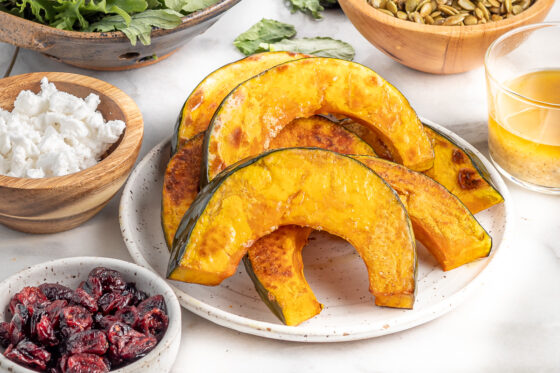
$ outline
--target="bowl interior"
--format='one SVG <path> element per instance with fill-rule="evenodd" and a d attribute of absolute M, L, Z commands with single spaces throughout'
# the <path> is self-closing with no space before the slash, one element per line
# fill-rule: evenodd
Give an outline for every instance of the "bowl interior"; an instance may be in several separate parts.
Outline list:
<path fill-rule="evenodd" d="M 0 283 L 0 321 L 6 321 L 10 316 L 8 309 L 10 299 L 25 286 L 37 286 L 43 283 L 58 283 L 74 289 L 84 280 L 93 268 L 101 266 L 120 271 L 127 282 L 135 282 L 138 289 L 144 291 L 150 295 L 162 294 L 166 302 L 169 319 L 169 324 L 167 332 L 155 348 L 145 357 L 120 369 L 110 372 L 131 372 L 142 364 L 143 360 L 152 355 L 160 356 L 164 350 L 169 348 L 172 341 L 181 331 L 181 309 L 175 294 L 165 282 L 152 272 L 129 262 L 108 258 L 86 257 L 77 257 L 56 260 L 37 265 L 14 275 Z M 11 367 L 12 362 L 0 355 L 0 371 Z M 33 372 L 19 365 L 12 371 L 19 372 Z"/>

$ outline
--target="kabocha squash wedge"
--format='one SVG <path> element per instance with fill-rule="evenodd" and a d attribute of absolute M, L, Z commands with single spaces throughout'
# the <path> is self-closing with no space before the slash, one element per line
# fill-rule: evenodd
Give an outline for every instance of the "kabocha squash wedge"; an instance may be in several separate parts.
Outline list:
<path fill-rule="evenodd" d="M 462 148 L 451 139 L 425 123 L 424 129 L 432 144 L 435 156 L 433 167 L 422 172 L 446 188 L 463 202 L 473 215 L 502 202 L 503 198 L 492 184 L 485 168 L 476 155 L 471 153 L 468 149 Z M 377 135 L 366 127 L 352 120 L 342 119 L 339 124 L 356 134 L 371 146 L 379 157 L 389 160 L 393 160 L 387 149 Z"/>
<path fill-rule="evenodd" d="M 168 269 L 169 279 L 215 286 L 234 273 L 240 260 L 255 241 L 283 225 L 298 225 L 327 231 L 348 240 L 356 249 L 366 264 L 371 292 L 375 297 L 375 304 L 389 307 L 412 308 L 414 300 L 416 262 L 415 241 L 406 211 L 395 192 L 370 169 L 360 162 L 341 154 L 317 148 L 291 148 L 269 151 L 224 171 L 202 190 L 185 215 L 176 234 Z"/>
<path fill-rule="evenodd" d="M 286 52 L 269 52 L 256 54 L 224 66 L 209 74 L 193 91 L 187 99 L 184 104 L 176 124 L 174 134 L 172 138 L 172 153 L 176 152 L 184 143 L 198 134 L 206 130 L 216 109 L 229 92 L 242 82 L 258 74 L 269 68 L 291 60 L 308 57 L 308 55 Z"/>
<path fill-rule="evenodd" d="M 290 225 L 281 227 L 272 233 L 259 239 L 248 249 L 248 253 L 243 259 L 247 273 L 251 278 L 260 297 L 276 316 L 286 325 L 294 326 L 315 316 L 320 313 L 323 307 L 317 300 L 303 273 L 303 262 L 301 252 L 307 241 L 312 229 Z"/>
<path fill-rule="evenodd" d="M 276 66 L 240 84 L 227 96 L 216 111 L 205 137 L 202 186 L 226 167 L 242 159 L 256 155 L 269 148 L 270 141 L 293 119 L 309 117 L 315 114 L 335 113 L 350 117 L 373 130 L 382 138 L 396 160 L 412 169 L 425 170 L 432 166 L 434 157 L 431 145 L 416 114 L 402 94 L 369 68 L 356 63 L 332 58 L 304 58 Z"/>
<path fill-rule="evenodd" d="M 161 214 L 162 226 L 166 242 L 169 248 L 171 247 L 174 235 L 184 215 L 196 197 L 199 191 L 200 177 L 200 166 L 202 162 L 202 155 L 203 133 L 189 140 L 173 155 L 168 163 L 164 176 L 162 195 L 162 210 Z"/>
<path fill-rule="evenodd" d="M 463 204 L 456 197 L 435 181 L 421 173 L 413 171 L 395 163 L 370 156 L 352 156 L 373 170 L 389 184 L 399 195 L 407 210 L 412 223 L 415 236 L 434 256 L 442 268 L 446 271 L 488 255 L 492 244 L 491 238 Z M 280 320 L 287 325 L 296 325 L 311 318 L 320 312 L 321 308 L 303 274 L 302 252 L 307 236 L 297 236 L 301 232 L 296 228 L 289 226 L 279 228 L 276 232 L 284 231 L 282 236 L 270 235 L 263 237 L 250 247 L 244 261 L 248 273 L 251 277 L 260 296 L 267 305 Z"/>
<path fill-rule="evenodd" d="M 452 193 L 458 197 L 469 209 L 474 214 L 481 211 L 503 202 L 503 198 L 493 185 L 486 169 L 476 155 L 454 143 L 453 140 L 427 125 L 425 125 L 427 134 L 431 141 L 435 152 L 434 166 L 430 169 L 423 172 L 444 186 Z"/>
<path fill-rule="evenodd" d="M 415 237 L 431 252 L 445 272 L 480 258 L 488 256 L 492 246 L 492 239 L 461 201 L 440 184 L 421 173 L 413 171 L 392 162 L 369 156 L 352 156 L 363 163 L 374 171 L 382 178 L 397 192 L 406 208 L 411 219 Z"/>
<path fill-rule="evenodd" d="M 167 166 L 164 178 L 164 183 L 162 195 L 162 225 L 166 241 L 169 249 L 172 245 L 173 238 L 183 216 L 198 194 L 199 186 L 203 134 L 199 134 L 185 143 L 171 158 Z M 353 133 L 325 118 L 315 116 L 310 118 L 297 119 L 284 128 L 271 142 L 271 149 L 299 146 L 308 147 L 318 147 L 346 154 L 375 155 L 370 146 Z"/>

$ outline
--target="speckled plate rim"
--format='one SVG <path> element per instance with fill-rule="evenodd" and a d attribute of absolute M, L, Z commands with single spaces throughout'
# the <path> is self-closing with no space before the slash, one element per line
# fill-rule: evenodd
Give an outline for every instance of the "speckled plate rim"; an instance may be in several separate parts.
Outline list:
<path fill-rule="evenodd" d="M 267 338 L 290 341 L 307 342 L 336 342 L 366 339 L 394 333 L 420 325 L 433 320 L 447 313 L 459 305 L 469 294 L 480 286 L 496 259 L 497 253 L 502 252 L 501 247 L 509 245 L 513 222 L 514 213 L 510 195 L 507 186 L 493 165 L 479 151 L 466 141 L 451 131 L 442 126 L 424 118 L 420 118 L 422 122 L 427 124 L 440 131 L 476 155 L 487 169 L 491 179 L 495 186 L 504 198 L 504 230 L 501 242 L 493 247 L 490 255 L 476 277 L 465 286 L 444 300 L 418 312 L 407 314 L 399 317 L 397 322 L 391 318 L 391 324 L 388 328 L 377 324 L 364 327 L 359 330 L 334 330 L 330 329 L 319 332 L 314 328 L 309 328 L 303 325 L 295 327 L 260 321 L 236 315 L 205 303 L 193 297 L 174 286 L 172 281 L 168 281 L 169 285 L 174 289 L 181 305 L 190 311 L 202 317 L 219 325 L 242 332 Z M 127 216 L 135 211 L 128 198 L 121 198 L 119 209 L 119 220 L 124 241 L 133 260 L 138 264 L 155 272 L 142 254 L 135 239 L 133 227 L 129 227 Z M 155 146 L 142 160 L 132 172 L 123 190 L 123 196 L 131 193 L 131 187 L 141 179 L 142 171 L 154 155 L 158 153 L 171 139 L 167 139 Z"/>

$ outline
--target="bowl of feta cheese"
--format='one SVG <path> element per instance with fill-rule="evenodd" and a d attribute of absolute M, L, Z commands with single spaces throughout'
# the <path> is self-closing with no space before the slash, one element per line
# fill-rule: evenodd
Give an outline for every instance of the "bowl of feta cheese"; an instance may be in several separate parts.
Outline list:
<path fill-rule="evenodd" d="M 32 233 L 53 233 L 71 229 L 85 222 L 101 210 L 118 191 L 126 180 L 137 158 L 143 138 L 143 120 L 140 110 L 131 98 L 119 89 L 103 81 L 78 74 L 47 72 L 26 74 L 0 79 L 0 223 L 17 230 Z"/>

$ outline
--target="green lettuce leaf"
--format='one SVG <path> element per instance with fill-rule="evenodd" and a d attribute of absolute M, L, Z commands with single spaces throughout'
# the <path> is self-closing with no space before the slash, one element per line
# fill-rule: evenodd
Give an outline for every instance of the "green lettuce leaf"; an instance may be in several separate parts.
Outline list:
<path fill-rule="evenodd" d="M 293 37 L 296 33 L 295 27 L 289 24 L 284 23 L 269 19 L 263 19 L 241 34 L 234 40 L 234 44 L 241 52 L 247 56 L 264 50 L 259 47 L 262 44 L 274 43 L 284 39 Z"/>
<path fill-rule="evenodd" d="M 274 43 L 261 43 L 260 48 L 263 51 L 287 51 L 299 53 L 310 54 L 323 57 L 330 57 L 348 60 L 353 60 L 355 55 L 355 51 L 351 45 L 345 42 L 327 37 L 318 37 L 314 38 L 287 39 Z"/>
<path fill-rule="evenodd" d="M 131 18 L 131 21 L 128 25 L 125 21 L 124 18 L 118 15 L 114 16 L 108 16 L 90 26 L 87 31 L 98 31 L 103 32 L 116 31 L 121 31 L 130 39 L 132 46 L 136 45 L 138 39 L 143 45 L 149 45 L 151 41 L 150 35 L 153 27 L 165 29 L 171 29 L 176 27 L 182 22 L 180 13 L 174 11 L 169 9 L 161 9 L 157 10 L 147 10 L 141 13 L 134 14 Z"/>

